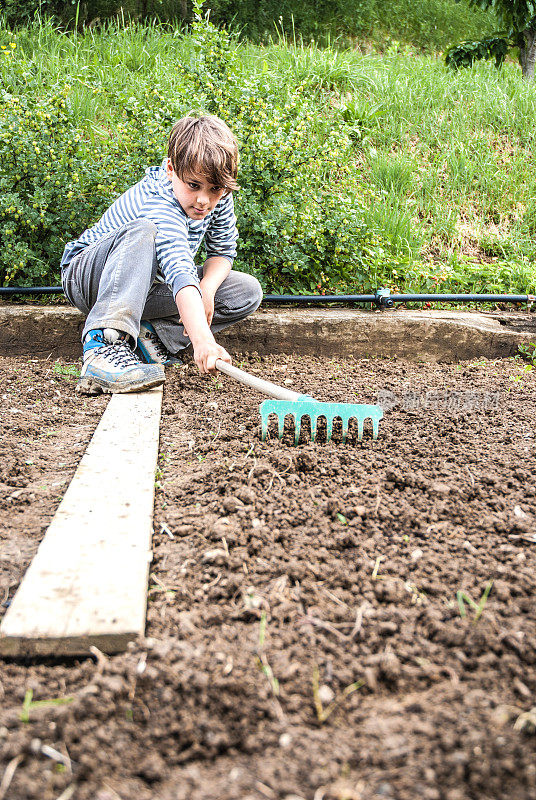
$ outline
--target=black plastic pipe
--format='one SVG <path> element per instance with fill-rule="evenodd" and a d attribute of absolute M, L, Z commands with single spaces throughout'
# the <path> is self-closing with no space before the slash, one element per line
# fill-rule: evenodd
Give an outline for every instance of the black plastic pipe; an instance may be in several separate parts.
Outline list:
<path fill-rule="evenodd" d="M 442 294 L 438 293 L 428 294 L 391 294 L 385 289 L 379 289 L 376 294 L 324 295 L 265 295 L 262 303 L 277 305 L 290 304 L 309 305 L 341 304 L 345 305 L 374 303 L 377 307 L 391 308 L 397 302 L 438 302 L 453 303 L 476 302 L 523 303 L 531 306 L 536 300 L 535 296 L 527 294 Z M 0 287 L 0 296 L 63 294 L 62 286 L 50 286 L 48 287 Z"/>
<path fill-rule="evenodd" d="M 51 294 L 63 294 L 63 288 L 60 286 L 50 286 L 46 287 L 0 287 L 0 295 L 10 296 L 17 295 L 28 295 Z"/>
<path fill-rule="evenodd" d="M 279 305 L 293 303 L 300 304 L 311 304 L 340 303 L 344 304 L 361 303 L 374 303 L 379 306 L 392 307 L 395 302 L 490 302 L 533 303 L 536 299 L 533 295 L 478 294 L 383 294 L 346 295 L 264 295 L 263 302 Z"/>

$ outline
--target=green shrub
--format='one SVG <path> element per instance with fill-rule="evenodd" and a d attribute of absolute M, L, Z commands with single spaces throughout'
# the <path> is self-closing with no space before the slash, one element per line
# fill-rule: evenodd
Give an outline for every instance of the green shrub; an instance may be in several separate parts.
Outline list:
<path fill-rule="evenodd" d="M 239 139 L 241 156 L 240 180 L 243 187 L 236 200 L 241 243 L 236 266 L 258 276 L 266 290 L 280 292 L 332 291 L 339 287 L 371 289 L 376 278 L 379 251 L 396 259 L 396 253 L 377 228 L 366 223 L 367 206 L 376 196 L 361 186 L 353 166 L 353 152 L 345 121 L 321 120 L 308 81 L 298 87 L 291 98 L 282 99 L 280 90 L 267 75 L 245 75 L 236 52 L 236 42 L 232 35 L 213 26 L 201 13 L 201 3 L 194 3 L 195 18 L 187 40 L 187 53 L 174 80 L 174 100 L 170 103 L 155 90 L 148 89 L 139 97 L 118 91 L 104 92 L 107 105 L 113 109 L 114 119 L 99 120 L 99 137 L 83 132 L 69 109 L 77 93 L 71 84 L 44 98 L 34 81 L 11 54 L 10 92 L 4 91 L 0 146 L 1 229 L 0 278 L 4 284 L 34 285 L 58 280 L 58 264 L 64 244 L 94 222 L 117 195 L 141 178 L 145 167 L 161 161 L 172 120 L 188 111 L 190 98 L 195 97 L 197 107 L 227 119 Z M 103 94 L 103 88 L 86 80 L 83 87 L 97 98 Z M 15 95 L 17 84 L 26 88 Z"/>
<path fill-rule="evenodd" d="M 158 16 L 165 19 L 171 19 L 179 15 L 177 11 L 177 3 L 172 0 L 91 0 L 91 2 L 80 2 L 80 0 L 0 0 L 0 10 L 10 25 L 17 26 L 24 25 L 33 20 L 36 16 L 43 16 L 52 17 L 58 22 L 71 27 L 75 25 L 81 26 L 89 23 L 102 22 L 110 18 L 120 16 L 127 19 L 132 18 L 136 19 L 141 18 L 150 19 Z M 187 6 L 187 3 L 179 4 L 179 10 L 182 5 Z"/>
<path fill-rule="evenodd" d="M 67 109 L 72 88 L 69 84 L 53 93 L 42 95 L 38 84 L 26 72 L 17 73 L 15 49 L 9 44 L 2 46 L 3 58 L 12 61 L 11 81 L 25 87 L 23 91 L 0 91 L 0 284 L 27 286 L 58 283 L 60 258 L 66 241 L 79 235 L 85 228 L 94 223 L 120 192 L 141 178 L 146 163 L 158 163 L 162 157 L 165 132 L 173 119 L 163 107 L 162 98 L 155 90 L 140 98 L 115 98 L 121 105 L 121 121 L 109 127 L 107 147 L 93 148 Z"/>
<path fill-rule="evenodd" d="M 9 24 L 14 25 L 24 24 L 34 18 L 36 14 L 56 15 L 60 10 L 60 6 L 65 4 L 59 2 L 59 0 L 0 0 L 0 10 Z M 71 1 L 65 5 L 71 6 Z"/>
<path fill-rule="evenodd" d="M 77 158 L 80 148 L 81 138 L 65 111 L 66 91 L 41 99 L 25 95 L 17 96 L 4 91 L 1 95 L 0 120 L 0 275 L 3 284 L 18 283 L 32 285 L 57 279 L 57 269 L 50 275 L 50 267 L 56 262 L 66 232 L 71 226 L 78 227 L 88 218 L 84 215 L 84 192 L 91 190 Z"/>

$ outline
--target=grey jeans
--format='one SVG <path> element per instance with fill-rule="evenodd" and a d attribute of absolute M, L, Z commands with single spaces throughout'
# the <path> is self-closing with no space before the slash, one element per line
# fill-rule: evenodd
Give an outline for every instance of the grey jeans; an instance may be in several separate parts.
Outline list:
<path fill-rule="evenodd" d="M 141 319 L 150 321 L 162 342 L 171 353 L 175 353 L 189 345 L 190 341 L 185 335 L 173 296 L 167 284 L 155 281 L 158 266 L 155 247 L 156 227 L 150 220 L 140 219 L 127 224 L 87 247 L 63 268 L 62 279 L 63 289 L 70 303 L 87 315 L 81 339 L 92 329 L 115 328 L 137 339 Z M 215 333 L 244 318 L 257 309 L 262 299 L 262 290 L 256 278 L 245 273 L 231 271 L 216 292 L 214 314 L 210 330 Z M 198 275 L 202 278 L 202 267 L 198 267 Z"/>

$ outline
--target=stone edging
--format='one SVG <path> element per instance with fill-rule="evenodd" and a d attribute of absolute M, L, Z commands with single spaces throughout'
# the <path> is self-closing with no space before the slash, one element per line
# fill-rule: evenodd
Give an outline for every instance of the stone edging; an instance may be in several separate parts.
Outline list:
<path fill-rule="evenodd" d="M 232 352 L 269 354 L 290 353 L 322 356 L 387 357 L 434 362 L 448 362 L 468 360 L 480 357 L 499 358 L 514 355 L 518 352 L 518 345 L 536 341 L 536 315 L 525 313 L 486 313 L 462 311 L 369 311 L 333 308 L 327 309 L 310 308 L 306 309 L 262 309 L 243 322 L 218 335 L 218 341 Z M 83 315 L 74 308 L 63 306 L 32 306 L 0 305 L 0 355 L 77 358 L 80 354 L 80 333 L 83 322 Z"/>

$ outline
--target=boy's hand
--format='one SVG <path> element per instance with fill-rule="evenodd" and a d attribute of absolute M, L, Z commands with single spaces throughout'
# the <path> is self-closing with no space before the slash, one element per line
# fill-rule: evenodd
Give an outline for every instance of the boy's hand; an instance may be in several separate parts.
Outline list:
<path fill-rule="evenodd" d="M 197 343 L 194 347 L 194 359 L 201 373 L 207 373 L 216 374 L 215 360 L 220 359 L 231 364 L 231 358 L 225 349 L 214 341 L 207 340 Z"/>
<path fill-rule="evenodd" d="M 185 334 L 189 337 L 193 347 L 194 359 L 201 373 L 216 373 L 215 362 L 218 358 L 231 364 L 231 357 L 224 348 L 217 344 L 207 322 L 205 306 L 197 288 L 192 285 L 187 285 L 176 294 L 176 301 L 179 314 L 184 326 Z"/>

